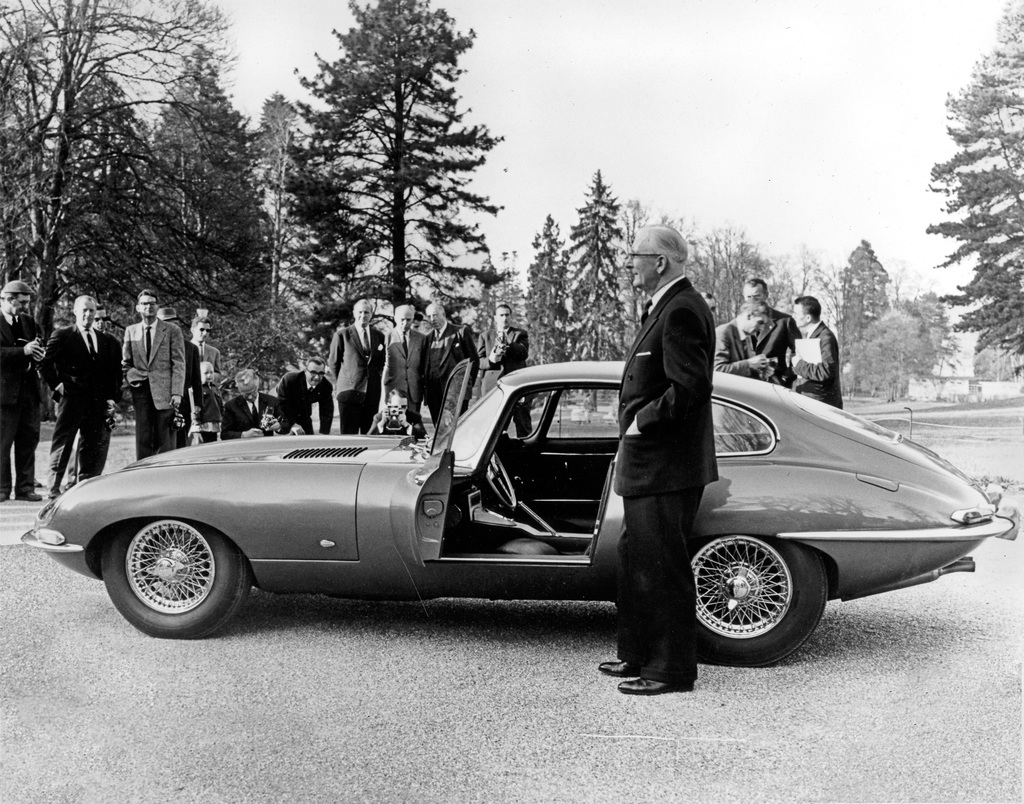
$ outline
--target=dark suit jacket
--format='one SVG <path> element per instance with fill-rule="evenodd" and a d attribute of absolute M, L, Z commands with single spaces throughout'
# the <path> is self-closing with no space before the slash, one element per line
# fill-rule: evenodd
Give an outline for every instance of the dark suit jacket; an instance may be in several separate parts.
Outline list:
<path fill-rule="evenodd" d="M 428 406 L 433 410 L 440 405 L 447 380 L 457 364 L 465 359 L 471 360 L 469 383 L 470 389 L 475 383 L 479 369 L 479 361 L 476 340 L 471 328 L 466 325 L 456 325 L 448 321 L 442 335 L 433 330 L 428 334 L 427 362 L 425 372 L 425 381 Z"/>
<path fill-rule="evenodd" d="M 715 371 L 760 379 L 760 373 L 750 366 L 750 358 L 754 356 L 751 339 L 741 332 L 734 322 L 728 322 L 717 327 L 715 331 L 716 341 L 714 363 Z"/>
<path fill-rule="evenodd" d="M 792 369 L 796 377 L 793 387 L 795 391 L 839 408 L 843 407 L 840 377 L 841 369 L 837 339 L 828 327 L 823 323 L 819 323 L 809 337 L 819 339 L 822 361 L 819 365 L 794 358 Z"/>
<path fill-rule="evenodd" d="M 119 400 L 122 377 L 121 370 L 121 350 L 116 340 L 102 333 L 95 332 L 97 352 L 96 359 L 91 356 L 77 325 L 53 331 L 47 344 L 45 356 L 40 366 L 40 370 L 47 384 L 54 393 L 54 400 L 61 398 L 56 389 L 63 384 L 63 395 L 69 398 L 87 401 Z"/>
<path fill-rule="evenodd" d="M 23 390 L 31 400 L 39 401 L 38 376 L 35 363 L 24 351 L 25 344 L 35 339 L 38 332 L 34 319 L 27 315 L 19 316 L 24 338 L 19 342 L 4 315 L 0 312 L 0 405 L 18 405 Z"/>
<path fill-rule="evenodd" d="M 760 333 L 756 339 L 751 338 L 754 354 L 776 359 L 775 374 L 769 378 L 770 382 L 788 387 L 792 385 L 793 375 L 787 368 L 786 354 L 793 340 L 799 337 L 799 330 L 791 316 L 773 308 L 769 308 L 771 319 L 771 326 Z"/>
<path fill-rule="evenodd" d="M 189 397 L 189 391 L 192 390 L 192 400 L 195 400 L 197 410 L 201 409 L 203 398 L 200 355 L 198 347 L 190 341 L 185 340 L 184 344 L 185 354 L 185 382 L 180 409 L 186 420 L 186 429 L 191 425 L 193 405 Z"/>
<path fill-rule="evenodd" d="M 370 350 L 364 349 L 355 324 L 336 331 L 331 343 L 327 368 L 339 402 L 363 403 L 375 409 L 380 400 L 381 382 L 385 359 L 384 336 L 379 330 L 369 326 Z"/>
<path fill-rule="evenodd" d="M 272 395 L 260 392 L 257 398 L 257 413 L 255 417 L 251 415 L 247 401 L 243 396 L 239 395 L 234 397 L 224 405 L 221 433 L 222 440 L 239 439 L 244 431 L 260 426 L 262 415 L 269 409 L 274 416 L 280 418 L 277 405 L 277 398 Z"/>
<path fill-rule="evenodd" d="M 626 358 L 621 390 L 619 415 L 620 441 L 615 474 L 615 491 L 623 497 L 645 496 L 704 486 L 717 479 L 711 399 L 713 366 L 714 319 L 705 301 L 686 277 L 670 287 L 641 327 Z M 634 420 L 639 428 L 640 435 L 624 435 Z"/>
<path fill-rule="evenodd" d="M 502 360 L 492 363 L 488 357 L 493 349 L 498 339 L 498 331 L 491 329 L 481 335 L 479 342 L 478 353 L 481 377 L 481 389 L 484 394 L 493 388 L 499 378 L 512 371 L 525 367 L 529 352 L 529 336 L 525 330 L 514 327 L 508 327 L 506 333 L 507 348 Z"/>
<path fill-rule="evenodd" d="M 281 433 L 287 433 L 294 424 L 299 424 L 307 435 L 313 435 L 312 414 L 312 405 L 315 401 L 318 405 L 319 425 L 319 433 L 329 436 L 334 416 L 334 407 L 333 390 L 330 382 L 323 377 L 314 389 L 308 389 L 305 372 L 300 370 L 287 373 L 281 378 L 275 389 L 282 423 Z"/>
<path fill-rule="evenodd" d="M 386 411 L 379 411 L 374 417 L 368 431 L 367 435 L 411 435 L 418 439 L 422 439 L 426 438 L 426 430 L 420 415 L 411 410 L 407 410 L 406 417 L 408 424 L 411 425 L 411 432 L 405 433 L 392 433 L 388 431 L 381 431 L 380 426 Z"/>
<path fill-rule="evenodd" d="M 400 340 L 389 340 L 399 336 L 396 329 L 389 338 L 386 354 L 386 361 L 383 376 L 385 399 L 392 390 L 398 390 L 406 394 L 410 409 L 418 410 L 423 401 L 423 377 L 426 367 L 428 337 L 417 330 L 409 330 L 409 346 L 407 351 Z"/>

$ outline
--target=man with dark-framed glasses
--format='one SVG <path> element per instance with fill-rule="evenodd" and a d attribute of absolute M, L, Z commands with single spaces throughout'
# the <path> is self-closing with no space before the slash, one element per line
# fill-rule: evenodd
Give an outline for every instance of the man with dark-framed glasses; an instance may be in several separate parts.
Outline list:
<path fill-rule="evenodd" d="M 312 407 L 315 402 L 318 408 L 319 430 L 320 435 L 329 435 L 334 417 L 334 402 L 332 383 L 325 379 L 326 369 L 324 360 L 318 356 L 313 356 L 306 360 L 304 370 L 289 372 L 282 377 L 275 389 L 282 421 L 282 432 L 294 435 L 313 435 Z"/>

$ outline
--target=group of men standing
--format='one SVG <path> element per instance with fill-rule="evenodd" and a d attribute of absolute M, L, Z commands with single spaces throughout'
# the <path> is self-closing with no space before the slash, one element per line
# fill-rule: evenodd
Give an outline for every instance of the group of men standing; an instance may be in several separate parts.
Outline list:
<path fill-rule="evenodd" d="M 715 370 L 754 378 L 789 387 L 796 392 L 839 408 L 843 408 L 838 344 L 834 334 L 821 320 L 821 305 L 814 296 L 803 295 L 794 300 L 794 312 L 791 316 L 768 305 L 768 285 L 762 278 L 749 278 L 743 288 L 744 301 L 734 319 L 716 327 Z"/>
<path fill-rule="evenodd" d="M 456 365 L 467 358 L 471 364 L 471 384 L 480 376 L 482 390 L 486 393 L 504 373 L 526 366 L 529 348 L 527 331 L 510 325 L 511 306 L 499 303 L 494 312 L 494 326 L 477 338 L 470 326 L 449 321 L 441 303 L 430 303 L 424 315 L 430 331 L 424 333 L 414 328 L 415 310 L 410 304 L 395 309 L 395 327 L 386 335 L 370 325 L 373 308 L 368 300 L 357 301 L 353 311 L 354 322 L 338 330 L 332 339 L 325 372 L 333 384 L 338 407 L 341 434 L 374 432 L 374 418 L 380 424 L 381 394 L 389 401 L 399 398 L 404 400 L 410 419 L 418 420 L 424 403 L 433 421 L 438 419 L 447 381 Z M 307 362 L 306 387 L 302 387 L 298 376 L 304 372 L 294 372 L 279 383 L 277 392 L 283 407 L 292 408 L 302 395 L 311 392 L 308 370 L 310 363 L 320 370 L 324 365 L 317 357 Z M 330 432 L 330 419 L 324 416 L 325 391 L 318 394 L 320 405 L 320 433 Z"/>

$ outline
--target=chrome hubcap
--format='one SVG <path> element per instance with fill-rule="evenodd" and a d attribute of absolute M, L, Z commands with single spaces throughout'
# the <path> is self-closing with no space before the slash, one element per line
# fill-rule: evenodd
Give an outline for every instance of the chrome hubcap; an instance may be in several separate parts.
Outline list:
<path fill-rule="evenodd" d="M 787 565 L 777 551 L 761 540 L 748 537 L 735 536 L 716 539 L 706 545 L 694 555 L 692 562 L 697 594 L 697 614 L 701 623 L 714 632 L 728 637 L 742 639 L 760 636 L 775 627 L 790 609 L 793 593 L 793 584 Z"/>
<path fill-rule="evenodd" d="M 184 523 L 170 520 L 149 523 L 131 540 L 126 557 L 126 573 L 132 589 L 138 598 L 149 608 L 162 613 L 184 613 L 198 606 L 210 594 L 215 576 L 215 563 L 211 546 L 199 531 Z"/>

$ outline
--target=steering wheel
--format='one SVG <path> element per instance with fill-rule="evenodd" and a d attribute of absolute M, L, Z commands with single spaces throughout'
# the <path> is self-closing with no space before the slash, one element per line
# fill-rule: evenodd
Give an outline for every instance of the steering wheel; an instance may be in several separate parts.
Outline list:
<path fill-rule="evenodd" d="M 489 460 L 485 476 L 491 488 L 501 501 L 513 509 L 517 508 L 518 500 L 511 479 L 495 451 Z"/>

